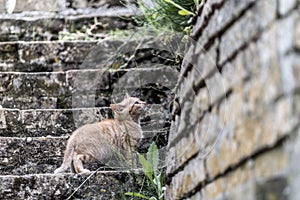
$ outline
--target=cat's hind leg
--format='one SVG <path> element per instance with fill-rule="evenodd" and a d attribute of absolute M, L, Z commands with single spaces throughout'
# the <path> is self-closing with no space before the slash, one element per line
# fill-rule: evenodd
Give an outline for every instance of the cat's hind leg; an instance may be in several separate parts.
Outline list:
<path fill-rule="evenodd" d="M 90 170 L 86 169 L 83 168 L 83 163 L 85 156 L 82 154 L 78 154 L 75 152 L 74 151 L 73 162 L 73 166 L 76 173 L 90 173 Z"/>

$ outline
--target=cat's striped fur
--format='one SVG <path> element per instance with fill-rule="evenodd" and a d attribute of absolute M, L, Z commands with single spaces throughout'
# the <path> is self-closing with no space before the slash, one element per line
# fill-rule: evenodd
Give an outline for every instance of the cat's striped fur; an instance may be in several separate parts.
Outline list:
<path fill-rule="evenodd" d="M 133 160 L 132 152 L 135 148 L 135 146 L 140 138 L 142 138 L 142 131 L 139 122 L 139 118 L 145 109 L 146 103 L 135 97 L 131 97 L 127 94 L 121 103 L 109 105 L 113 111 L 115 115 L 114 119 L 107 119 L 100 122 L 85 125 L 74 131 L 68 141 L 62 165 L 57 169 L 56 169 L 54 173 L 61 173 L 67 170 L 69 167 L 75 171 L 75 173 L 82 173 L 89 172 L 89 170 L 83 168 L 83 163 L 90 162 L 96 160 L 98 160 L 104 164 L 106 164 L 117 154 L 123 154 L 127 161 Z"/>

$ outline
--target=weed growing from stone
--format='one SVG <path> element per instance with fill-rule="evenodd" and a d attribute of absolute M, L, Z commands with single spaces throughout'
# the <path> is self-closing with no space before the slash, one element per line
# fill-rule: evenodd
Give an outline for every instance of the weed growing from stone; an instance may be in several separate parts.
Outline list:
<path fill-rule="evenodd" d="M 135 18 L 137 22 L 140 26 L 148 25 L 152 26 L 158 29 L 166 30 L 170 30 L 189 33 L 191 18 L 197 15 L 197 12 L 202 4 L 203 0 L 188 0 L 154 0 L 153 5 L 150 5 L 141 0 L 138 0 L 138 5 L 139 9 L 142 13 L 142 15 Z"/>
<path fill-rule="evenodd" d="M 127 196 L 138 197 L 143 199 L 156 200 L 163 200 L 163 196 L 165 188 L 163 186 L 163 172 L 159 170 L 158 165 L 159 161 L 159 157 L 158 148 L 157 146 L 153 141 L 148 150 L 146 157 L 142 154 L 138 154 L 139 161 L 142 166 L 143 172 L 147 178 L 146 184 L 148 184 L 146 188 L 145 186 L 144 188 L 145 189 L 138 192 L 126 192 L 125 195 Z"/>

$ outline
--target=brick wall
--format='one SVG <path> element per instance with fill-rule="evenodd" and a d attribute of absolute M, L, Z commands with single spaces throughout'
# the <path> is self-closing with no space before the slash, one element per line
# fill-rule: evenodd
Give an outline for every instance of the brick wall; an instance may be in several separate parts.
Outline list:
<path fill-rule="evenodd" d="M 187 49 L 178 82 L 176 115 L 172 122 L 169 140 L 169 154 L 167 160 L 167 189 L 165 195 L 166 199 L 238 199 L 279 199 L 300 199 L 300 175 L 300 125 L 299 121 L 300 109 L 300 0 L 207 0 L 195 22 L 191 36 L 193 40 Z"/>

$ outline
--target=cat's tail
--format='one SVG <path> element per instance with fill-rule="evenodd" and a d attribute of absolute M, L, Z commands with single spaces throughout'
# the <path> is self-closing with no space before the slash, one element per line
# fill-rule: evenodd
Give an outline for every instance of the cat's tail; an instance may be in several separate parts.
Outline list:
<path fill-rule="evenodd" d="M 54 171 L 54 174 L 56 174 L 64 172 L 70 167 L 71 167 L 71 165 L 73 158 L 75 146 L 76 145 L 74 139 L 71 139 L 71 137 L 68 141 L 66 149 L 64 155 L 64 157 L 62 165 Z"/>

